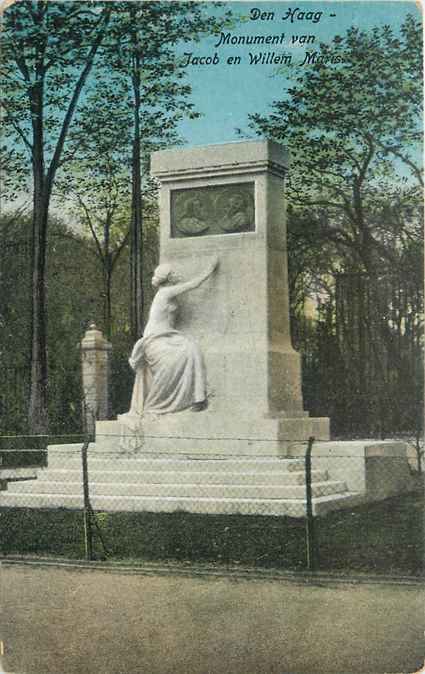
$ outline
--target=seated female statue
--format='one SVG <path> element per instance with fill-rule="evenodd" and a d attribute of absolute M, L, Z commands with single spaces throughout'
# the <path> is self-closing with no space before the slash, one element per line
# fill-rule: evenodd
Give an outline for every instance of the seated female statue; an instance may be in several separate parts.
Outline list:
<path fill-rule="evenodd" d="M 136 374 L 131 404 L 130 416 L 139 415 L 146 412 L 159 414 L 172 413 L 191 407 L 198 412 L 207 406 L 206 375 L 204 361 L 199 347 L 193 339 L 174 328 L 178 296 L 200 286 L 214 271 L 219 263 L 216 257 L 204 273 L 189 281 L 183 282 L 175 275 L 169 265 L 163 264 L 157 267 L 152 278 L 152 285 L 158 289 L 151 306 L 149 317 L 143 337 L 136 342 L 129 360 L 130 365 Z"/>

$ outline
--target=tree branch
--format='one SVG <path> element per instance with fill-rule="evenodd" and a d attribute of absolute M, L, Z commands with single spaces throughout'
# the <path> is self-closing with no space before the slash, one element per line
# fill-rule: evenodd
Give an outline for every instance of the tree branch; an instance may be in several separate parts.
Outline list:
<path fill-rule="evenodd" d="M 114 253 L 111 263 L 111 272 L 112 272 L 115 266 L 117 261 L 128 242 L 130 234 L 130 233 L 128 230 L 125 236 Z"/>
<path fill-rule="evenodd" d="M 95 242 L 96 247 L 98 251 L 98 255 L 104 265 L 104 256 L 102 246 L 97 235 L 94 227 L 92 221 L 89 211 L 85 203 L 81 198 L 79 194 L 76 194 L 77 199 L 86 216 L 87 222 L 92 235 Z"/>
<path fill-rule="evenodd" d="M 360 170 L 357 182 L 360 188 L 365 178 L 367 170 L 370 164 L 372 159 L 375 152 L 375 146 L 374 142 L 369 134 L 365 135 L 368 147 L 369 148 L 364 158 L 363 163 Z"/>
<path fill-rule="evenodd" d="M 404 154 L 398 150 L 391 146 L 387 146 L 377 140 L 377 144 L 385 151 L 393 154 L 400 159 L 409 167 L 417 178 L 419 182 L 422 187 L 424 186 L 423 176 L 422 172 L 418 166 Z"/>
<path fill-rule="evenodd" d="M 346 246 L 354 248 L 356 247 L 355 241 L 349 237 L 347 235 L 341 228 L 337 227 L 333 227 L 325 226 L 321 225 L 321 231 L 325 234 L 327 238 L 337 243 L 340 243 Z"/>
<path fill-rule="evenodd" d="M 0 101 L 0 105 L 2 106 L 6 113 L 7 118 L 15 130 L 19 135 L 25 144 L 32 154 L 33 146 L 26 136 L 24 132 L 19 125 L 13 118 L 8 109 L 7 104 L 4 99 Z"/>
<path fill-rule="evenodd" d="M 17 75 L 16 70 L 15 71 L 16 75 L 15 77 L 11 75 L 6 71 L 1 69 L 0 73 L 1 77 L 9 80 L 15 84 L 15 85 L 21 83 L 26 83 L 26 80 L 25 80 Z"/>
<path fill-rule="evenodd" d="M 104 15 L 98 22 L 103 21 L 103 27 L 99 30 L 97 35 L 89 52 L 86 63 L 78 79 L 66 113 L 63 122 L 59 136 L 50 164 L 47 174 L 47 191 L 50 192 L 52 187 L 54 177 L 59 164 L 60 158 L 68 131 L 83 87 L 86 81 L 92 67 L 96 53 L 103 39 L 106 27 L 108 23 L 112 9 L 112 2 L 104 11 Z"/>
<path fill-rule="evenodd" d="M 10 36 L 11 40 L 12 50 L 14 57 L 15 61 L 27 84 L 31 85 L 31 80 L 28 68 L 24 58 L 22 56 L 22 51 L 17 43 L 15 43 L 12 32 Z M 14 13 L 12 11 L 11 16 L 11 22 L 14 29 L 16 32 L 16 25 Z"/>
<path fill-rule="evenodd" d="M 290 199 L 296 201 L 301 204 L 307 206 L 325 206 L 345 210 L 345 205 L 341 204 L 342 203 L 333 202 L 325 200 L 319 200 L 307 201 L 304 196 L 299 196 L 294 199 Z"/>

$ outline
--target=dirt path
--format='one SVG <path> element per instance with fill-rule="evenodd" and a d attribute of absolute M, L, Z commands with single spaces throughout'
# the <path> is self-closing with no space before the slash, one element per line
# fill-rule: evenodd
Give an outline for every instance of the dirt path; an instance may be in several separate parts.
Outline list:
<path fill-rule="evenodd" d="M 305 674 L 412 672 L 423 664 L 424 592 L 418 586 L 358 585 L 341 584 L 325 587 L 268 579 L 129 575 L 91 570 L 17 566 L 5 564 L 1 570 L 2 601 L 1 636 L 5 646 L 2 664 L 6 672 L 21 674 Z"/>

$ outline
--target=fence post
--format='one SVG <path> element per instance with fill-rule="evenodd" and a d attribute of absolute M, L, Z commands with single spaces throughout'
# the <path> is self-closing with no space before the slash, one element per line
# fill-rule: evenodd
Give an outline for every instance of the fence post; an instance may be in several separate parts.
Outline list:
<path fill-rule="evenodd" d="M 88 467 L 87 454 L 89 443 L 87 439 L 83 444 L 81 452 L 82 462 L 83 489 L 84 507 L 84 527 L 85 553 L 86 559 L 90 561 L 93 559 L 93 545 L 92 526 L 91 511 L 89 493 Z"/>
<path fill-rule="evenodd" d="M 311 455 L 314 441 L 314 437 L 309 437 L 307 449 L 305 456 L 305 470 L 306 492 L 306 540 L 307 562 L 307 568 L 311 571 L 317 570 L 319 564 L 319 560 L 315 527 L 315 521 L 313 512 L 312 493 L 311 460 Z"/>
<path fill-rule="evenodd" d="M 93 436 L 95 432 L 95 420 L 108 419 L 111 413 L 109 388 L 110 380 L 110 357 L 112 346 L 103 336 L 102 332 L 97 328 L 95 324 L 91 323 L 81 342 L 82 376 L 85 408 L 87 421 L 87 431 Z"/>

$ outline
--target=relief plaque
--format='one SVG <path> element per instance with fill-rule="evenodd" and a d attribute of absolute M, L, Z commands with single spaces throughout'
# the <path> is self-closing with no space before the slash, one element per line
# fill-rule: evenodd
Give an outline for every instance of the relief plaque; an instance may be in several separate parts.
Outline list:
<path fill-rule="evenodd" d="M 177 190 L 171 191 L 171 236 L 175 238 L 231 234 L 255 231 L 255 216 L 254 183 L 246 183 Z"/>

